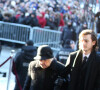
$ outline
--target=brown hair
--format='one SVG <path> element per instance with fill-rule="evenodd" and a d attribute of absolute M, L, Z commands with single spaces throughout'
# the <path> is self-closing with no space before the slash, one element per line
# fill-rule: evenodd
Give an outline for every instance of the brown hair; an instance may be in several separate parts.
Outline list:
<path fill-rule="evenodd" d="M 96 51 L 97 47 L 97 36 L 94 31 L 93 31 L 89 29 L 85 29 L 87 30 L 83 30 L 79 35 L 79 44 L 80 42 L 80 38 L 84 36 L 85 35 L 89 35 L 87 34 L 91 35 L 91 37 L 92 41 L 96 41 L 95 46 L 94 44 L 93 49 L 95 49 Z M 80 49 L 80 44 L 79 47 Z"/>

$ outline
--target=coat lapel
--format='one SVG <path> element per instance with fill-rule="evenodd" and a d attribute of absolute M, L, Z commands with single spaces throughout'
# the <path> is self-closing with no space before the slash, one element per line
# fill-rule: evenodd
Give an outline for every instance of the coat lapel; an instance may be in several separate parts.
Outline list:
<path fill-rule="evenodd" d="M 84 88 L 85 86 L 84 90 L 93 90 L 94 83 L 95 77 L 96 79 L 97 69 L 95 68 L 96 66 L 95 60 L 96 56 L 96 53 L 94 51 L 90 54 L 87 64 L 88 66 L 86 74 L 85 83 L 85 84 Z"/>
<path fill-rule="evenodd" d="M 76 90 L 76 86 L 78 82 L 79 74 L 80 70 L 79 72 L 81 66 L 82 60 L 82 52 L 79 50 L 76 55 L 75 60 L 73 57 L 74 61 L 72 67 L 72 72 L 71 76 L 72 74 L 71 78 L 70 87 L 69 85 L 70 90 Z"/>
<path fill-rule="evenodd" d="M 80 65 L 81 62 L 82 64 L 82 51 L 80 49 L 77 53 L 73 63 L 73 66 L 71 67 L 79 67 Z"/>

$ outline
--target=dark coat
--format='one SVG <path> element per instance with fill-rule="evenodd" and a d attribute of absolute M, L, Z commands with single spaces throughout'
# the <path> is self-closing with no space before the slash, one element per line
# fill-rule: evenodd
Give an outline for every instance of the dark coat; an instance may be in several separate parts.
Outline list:
<path fill-rule="evenodd" d="M 68 90 L 100 90 L 100 56 L 96 54 L 96 52 L 94 51 L 91 53 L 87 62 L 85 65 L 84 68 L 81 67 L 81 64 L 82 64 L 82 52 L 81 51 L 76 51 L 77 52 L 71 53 L 67 62 L 69 62 L 69 64 L 67 65 L 67 69 L 70 69 L 66 71 L 69 71 L 71 73 L 71 76 L 70 76 L 71 80 L 70 83 L 69 83 L 70 85 L 69 85 L 69 89 Z M 83 71 L 85 74 L 84 74 L 84 78 L 81 78 L 82 75 L 81 74 Z M 84 81 L 83 84 L 80 85 L 80 81 Z M 82 86 L 79 88 L 79 85 Z M 68 68 L 69 66 L 70 68 Z M 84 87 L 84 89 L 82 87 Z M 81 87 L 82 89 L 80 89 Z M 84 85 L 84 86 L 81 85 Z M 85 68 L 87 68 L 85 69 Z M 85 70 L 85 72 L 84 71 Z"/>
<path fill-rule="evenodd" d="M 38 20 L 36 16 L 35 17 L 31 17 L 31 15 L 29 15 L 29 16 L 25 18 L 25 23 L 26 25 L 30 25 L 32 27 L 36 26 L 40 26 Z"/>
<path fill-rule="evenodd" d="M 68 27 L 66 25 L 63 29 L 63 31 L 61 35 L 61 42 L 62 40 L 64 44 L 67 39 L 68 39 L 76 41 L 76 34 L 75 30 L 72 26 Z"/>
<path fill-rule="evenodd" d="M 18 18 L 17 23 L 21 24 L 25 24 L 25 16 L 23 15 Z"/>
<path fill-rule="evenodd" d="M 45 20 L 48 22 L 46 24 L 46 26 L 49 26 L 51 30 L 52 28 L 53 30 L 57 28 L 56 27 L 53 21 L 54 20 L 50 20 L 51 18 Z"/>
<path fill-rule="evenodd" d="M 26 79 L 27 74 L 28 70 L 28 66 L 31 61 L 33 60 L 34 56 L 36 56 L 36 48 L 33 46 L 26 46 L 22 47 L 22 50 L 16 54 L 15 58 L 14 58 L 16 70 L 18 77 L 20 83 L 23 89 L 24 82 Z M 15 89 L 13 90 L 20 90 L 18 85 L 17 82 L 16 80 L 16 82 Z M 12 71 L 14 75 L 15 74 L 14 69 L 14 67 L 12 67 Z"/>
<path fill-rule="evenodd" d="M 45 68 L 47 69 L 42 69 L 39 64 L 39 62 L 37 59 L 36 61 L 32 61 L 29 65 L 28 74 L 26 81 L 24 85 L 24 89 L 22 90 L 54 90 L 54 83 L 59 73 L 60 72 L 66 67 L 55 60 L 53 60 L 50 66 L 51 67 Z"/>
<path fill-rule="evenodd" d="M 97 34 L 98 33 L 100 33 L 100 12 L 97 12 L 95 15 L 95 17 L 99 18 L 98 19 L 96 23 Z"/>

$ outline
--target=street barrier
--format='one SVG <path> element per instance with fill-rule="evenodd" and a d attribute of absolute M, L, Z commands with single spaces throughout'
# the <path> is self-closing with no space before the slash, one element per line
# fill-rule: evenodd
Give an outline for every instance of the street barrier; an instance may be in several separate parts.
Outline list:
<path fill-rule="evenodd" d="M 45 44 L 49 45 L 52 49 L 57 50 L 60 48 L 59 42 L 60 44 L 60 38 L 61 32 L 59 31 L 52 30 L 46 29 L 35 27 L 33 29 L 33 33 L 32 31 L 33 34 L 31 38 L 33 41 L 33 43 L 34 41 L 36 46 L 37 46 Z"/>
<path fill-rule="evenodd" d="M 1 21 L 0 22 L 0 40 L 11 42 L 16 43 L 24 44 L 26 40 L 27 41 L 29 39 L 29 35 L 31 27 L 29 26 L 18 24 L 13 23 L 9 23 Z"/>
<path fill-rule="evenodd" d="M 47 29 L 37 27 L 33 27 L 33 28 L 27 25 L 26 25 L 11 23 L 0 21 L 0 40 L 5 41 L 11 42 L 13 43 L 26 44 L 24 43 L 28 40 L 33 40 L 33 41 L 36 47 L 37 46 L 45 44 L 49 45 L 52 49 L 57 50 L 60 48 L 60 44 L 59 46 L 61 32 L 59 31 Z"/>

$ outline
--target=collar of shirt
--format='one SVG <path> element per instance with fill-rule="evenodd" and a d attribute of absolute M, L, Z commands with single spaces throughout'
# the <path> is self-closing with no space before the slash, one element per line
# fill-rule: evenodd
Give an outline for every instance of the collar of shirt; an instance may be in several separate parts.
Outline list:
<path fill-rule="evenodd" d="M 88 59 L 90 55 L 90 54 L 87 55 L 83 54 L 83 59 L 86 55 L 87 59 Z"/>

